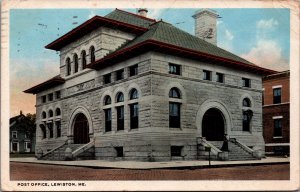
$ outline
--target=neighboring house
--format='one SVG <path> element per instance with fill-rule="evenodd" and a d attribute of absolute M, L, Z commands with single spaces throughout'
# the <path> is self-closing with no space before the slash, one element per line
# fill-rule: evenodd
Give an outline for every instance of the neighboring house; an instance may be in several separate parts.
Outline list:
<path fill-rule="evenodd" d="M 84 158 L 114 160 L 128 160 L 161 161 L 177 159 L 186 160 L 204 159 L 208 157 L 207 149 L 211 149 L 211 154 L 215 159 L 230 160 L 242 160 L 264 157 L 265 144 L 262 133 L 262 76 L 274 73 L 274 71 L 260 67 L 216 46 L 217 34 L 217 14 L 213 11 L 206 9 L 194 14 L 197 37 L 190 34 L 164 21 L 158 21 L 146 17 L 147 9 L 139 9 L 140 15 L 116 9 L 104 17 L 95 16 L 45 47 L 60 52 L 60 74 L 23 92 L 36 94 L 37 132 L 36 152 L 40 159 L 50 159 L 63 160 L 69 158 Z M 221 147 L 226 134 L 229 138 L 229 151 Z"/>
<path fill-rule="evenodd" d="M 264 103 L 263 106 L 263 119 L 264 137 L 266 145 L 266 154 L 289 154 L 290 140 L 290 71 L 284 71 L 271 75 L 265 76 L 263 79 Z"/>
<path fill-rule="evenodd" d="M 22 114 L 22 111 L 20 111 L 20 115 L 10 118 L 10 153 L 24 153 L 35 152 L 35 125 L 29 117 Z"/>

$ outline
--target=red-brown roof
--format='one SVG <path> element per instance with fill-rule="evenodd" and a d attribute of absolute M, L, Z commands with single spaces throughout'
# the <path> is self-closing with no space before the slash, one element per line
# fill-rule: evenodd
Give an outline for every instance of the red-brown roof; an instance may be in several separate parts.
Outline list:
<path fill-rule="evenodd" d="M 98 70 L 112 64 L 131 58 L 137 55 L 151 50 L 156 51 L 161 53 L 165 53 L 197 60 L 200 61 L 212 62 L 216 64 L 220 64 L 224 66 L 232 67 L 236 69 L 241 69 L 260 74 L 265 75 L 276 73 L 276 71 L 260 67 L 256 65 L 250 65 L 245 63 L 232 60 L 205 53 L 200 52 L 184 48 L 169 44 L 153 40 L 147 40 L 140 43 L 124 49 L 121 49 L 87 66 L 89 68 Z"/>
<path fill-rule="evenodd" d="M 95 16 L 82 24 L 51 43 L 45 46 L 45 48 L 54 50 L 58 51 L 63 47 L 86 34 L 91 32 L 93 30 L 101 26 L 110 27 L 115 28 L 113 29 L 118 29 L 129 32 L 135 34 L 140 34 L 148 30 L 146 28 L 118 21 L 103 17 L 99 16 Z"/>
<path fill-rule="evenodd" d="M 65 81 L 65 79 L 64 79 L 58 75 L 59 76 L 56 76 L 44 82 L 39 84 L 24 91 L 24 93 L 29 93 L 36 94 L 42 91 L 49 89 L 49 88 L 57 86 L 63 84 Z"/>

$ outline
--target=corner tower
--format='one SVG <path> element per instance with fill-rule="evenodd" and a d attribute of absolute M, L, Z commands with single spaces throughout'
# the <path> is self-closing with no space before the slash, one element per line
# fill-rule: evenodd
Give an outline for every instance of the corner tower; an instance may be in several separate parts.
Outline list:
<path fill-rule="evenodd" d="M 216 11 L 209 9 L 201 9 L 194 14 L 193 17 L 195 20 L 195 36 L 204 40 L 215 45 L 217 45 L 217 18 L 219 18 L 219 16 Z"/>

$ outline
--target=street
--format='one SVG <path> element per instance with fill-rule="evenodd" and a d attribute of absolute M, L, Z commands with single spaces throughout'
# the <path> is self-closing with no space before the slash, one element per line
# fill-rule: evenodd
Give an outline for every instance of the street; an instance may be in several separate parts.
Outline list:
<path fill-rule="evenodd" d="M 27 163 L 10 162 L 10 174 L 11 180 L 289 180 L 290 166 L 289 164 L 266 165 L 250 166 L 220 167 L 216 168 L 190 169 L 184 169 L 180 170 L 172 169 L 159 169 L 141 170 L 119 169 L 108 169 L 106 168 L 96 169 L 84 167 L 64 166 L 54 165 L 48 165 Z"/>

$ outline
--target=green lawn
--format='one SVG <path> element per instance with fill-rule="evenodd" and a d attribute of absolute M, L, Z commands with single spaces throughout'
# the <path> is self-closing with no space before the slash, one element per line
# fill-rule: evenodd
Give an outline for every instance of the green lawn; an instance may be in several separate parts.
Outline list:
<path fill-rule="evenodd" d="M 35 154 L 33 153 L 24 153 L 20 154 L 16 153 L 11 153 L 10 156 L 10 158 L 16 158 L 31 157 L 35 157 Z"/>

